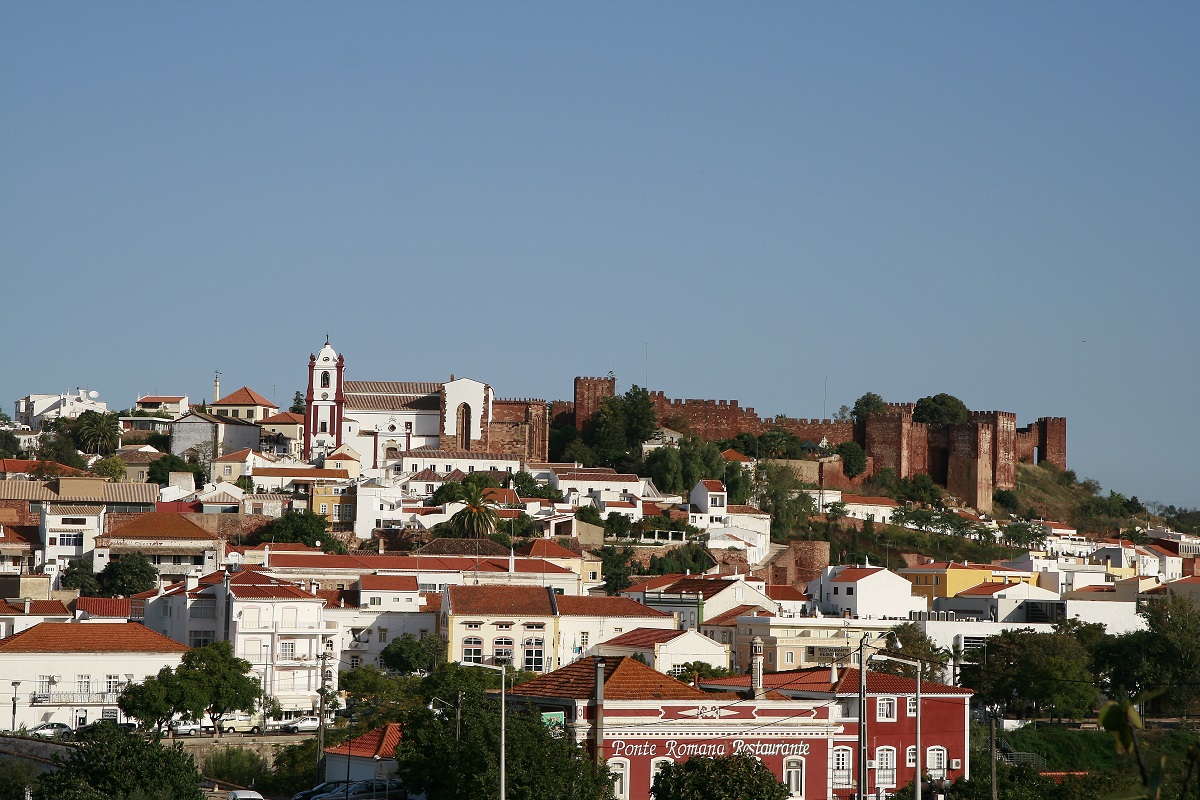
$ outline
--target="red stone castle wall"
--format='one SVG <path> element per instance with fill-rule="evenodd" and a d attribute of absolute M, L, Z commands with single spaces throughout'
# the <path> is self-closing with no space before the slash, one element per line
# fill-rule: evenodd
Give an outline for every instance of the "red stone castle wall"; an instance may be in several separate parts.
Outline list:
<path fill-rule="evenodd" d="M 616 391 L 616 377 L 576 377 L 574 381 L 574 397 L 575 425 L 578 430 L 582 430 L 599 411 L 604 400 L 615 395 Z"/>

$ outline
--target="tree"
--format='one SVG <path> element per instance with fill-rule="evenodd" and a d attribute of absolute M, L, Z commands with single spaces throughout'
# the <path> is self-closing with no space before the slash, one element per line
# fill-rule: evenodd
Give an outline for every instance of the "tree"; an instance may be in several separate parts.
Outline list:
<path fill-rule="evenodd" d="M 581 506 L 576 509 L 575 515 L 577 520 L 590 524 L 600 526 L 604 525 L 603 519 L 600 515 L 599 509 L 595 506 Z"/>
<path fill-rule="evenodd" d="M 631 584 L 632 568 L 634 550 L 628 546 L 620 548 L 610 545 L 605 545 L 592 552 L 600 559 L 606 594 L 612 596 L 617 595 Z"/>
<path fill-rule="evenodd" d="M 912 418 L 914 422 L 930 424 L 938 424 L 955 425 L 968 423 L 970 416 L 969 410 L 963 402 L 950 394 L 941 393 L 933 396 L 921 398 L 915 405 Z"/>
<path fill-rule="evenodd" d="M 856 400 L 851 411 L 851 416 L 855 423 L 864 423 L 869 415 L 886 412 L 886 403 L 880 395 L 872 392 L 867 392 Z"/>
<path fill-rule="evenodd" d="M 109 561 L 98 577 L 99 586 L 103 595 L 112 597 L 119 596 L 127 597 L 155 588 L 159 575 L 158 571 L 144 554 L 139 552 L 122 554 Z"/>
<path fill-rule="evenodd" d="M 831 529 L 847 514 L 847 508 L 846 503 L 839 501 L 825 504 L 825 515 Z"/>
<path fill-rule="evenodd" d="M 1144 604 L 1140 614 L 1145 618 L 1150 638 L 1146 659 L 1152 667 L 1150 674 L 1158 685 L 1170 685 L 1170 692 L 1164 695 L 1163 700 L 1167 706 L 1185 715 L 1200 697 L 1200 611 L 1188 596 L 1169 591 Z"/>
<path fill-rule="evenodd" d="M 96 597 L 101 595 L 102 589 L 98 577 L 93 571 L 93 556 L 89 554 L 80 558 L 72 560 L 62 574 L 61 585 L 64 589 L 73 589 L 79 591 L 81 596 Z"/>
<path fill-rule="evenodd" d="M 260 688 L 259 681 L 249 674 L 252 665 L 248 661 L 235 657 L 231 643 L 223 639 L 208 645 L 192 649 L 185 653 L 176 672 L 179 678 L 191 682 L 198 688 L 204 699 L 205 711 L 219 732 L 223 718 L 238 711 L 254 712 L 259 698 Z"/>
<path fill-rule="evenodd" d="M 765 764 L 748 753 L 714 757 L 697 756 L 681 762 L 666 763 L 654 779 L 651 791 L 654 800 L 786 800 L 790 795 L 787 787 L 781 783 Z"/>
<path fill-rule="evenodd" d="M 247 493 L 253 493 L 255 490 L 255 485 L 252 477 L 248 475 L 240 475 L 233 484 Z"/>
<path fill-rule="evenodd" d="M 761 468 L 762 486 L 759 502 L 763 510 L 771 514 L 773 520 L 772 533 L 780 535 L 785 535 L 799 529 L 815 511 L 815 504 L 810 495 L 801 490 L 801 485 L 794 472 L 785 466 L 766 462 Z"/>
<path fill-rule="evenodd" d="M 398 721 L 406 710 L 428 703 L 419 695 L 418 689 L 421 678 L 415 675 L 392 676 L 373 666 L 365 665 L 339 673 L 339 689 L 346 693 L 346 707 L 361 724 L 369 729 L 390 722 Z"/>
<path fill-rule="evenodd" d="M 900 650 L 895 654 L 899 658 L 923 662 L 923 680 L 934 682 L 942 682 L 949 654 L 938 647 L 924 632 L 919 626 L 913 623 L 902 623 L 892 628 L 900 644 Z M 918 671 L 909 665 L 883 660 L 872 663 L 872 670 L 915 679 Z"/>
<path fill-rule="evenodd" d="M 126 477 L 126 470 L 124 462 L 120 459 L 114 456 L 110 456 L 105 458 L 100 459 L 93 464 L 91 469 L 94 474 L 107 478 L 111 482 L 120 482 Z"/>
<path fill-rule="evenodd" d="M 512 476 L 511 486 L 520 498 L 544 498 L 562 502 L 562 493 L 551 486 L 539 484 L 529 472 L 521 470 Z"/>
<path fill-rule="evenodd" d="M 185 752 L 180 743 L 165 747 L 159 740 L 128 734 L 113 726 L 101 726 L 91 738 L 81 744 L 59 763 L 57 771 L 43 775 L 34 789 L 33 800 L 62 800 L 66 798 L 107 798 L 111 800 L 203 800 L 199 784 L 202 777 L 191 755 Z"/>
<path fill-rule="evenodd" d="M 422 682 L 422 691 L 430 693 L 430 706 L 416 707 L 403 716 L 404 735 L 396 752 L 398 775 L 409 791 L 444 800 L 474 800 L 497 795 L 499 783 L 499 702 L 487 696 L 477 682 L 498 683 L 500 675 L 490 671 L 448 665 Z M 510 709 L 506 722 L 507 796 L 510 800 L 540 800 L 545 797 L 560 800 L 592 800 L 612 797 L 607 774 L 586 757 L 571 736 L 555 737 L 535 708 Z M 432 700 L 434 692 L 443 703 L 453 698 L 454 709 L 449 711 Z M 484 673 L 479 677 L 458 673 Z M 444 679 L 451 676 L 455 679 L 447 683 Z"/>
<path fill-rule="evenodd" d="M 847 478 L 854 478 L 866 471 L 867 457 L 865 450 L 855 442 L 851 441 L 839 444 L 835 447 L 835 451 L 841 458 L 843 472 Z"/>
<path fill-rule="evenodd" d="M 255 751 L 239 746 L 230 745 L 218 750 L 209 752 L 204 759 L 204 776 L 218 780 L 225 781 L 242 786 L 262 786 L 264 781 L 268 779 L 271 769 L 266 759 Z"/>
<path fill-rule="evenodd" d="M 388 669 L 407 674 L 423 671 L 430 672 L 437 666 L 446 662 L 447 656 L 447 643 L 439 636 L 427 633 L 418 638 L 410 633 L 406 633 L 388 643 L 381 653 L 380 660 Z"/>
<path fill-rule="evenodd" d="M 196 476 L 195 481 L 198 487 L 203 485 L 204 479 L 204 471 L 200 464 L 189 463 L 180 457 L 172 454 L 166 454 L 150 463 L 147 472 L 147 481 L 161 485 L 168 485 L 171 472 L 191 472 Z"/>
<path fill-rule="evenodd" d="M 987 640 L 985 662 L 979 670 L 963 674 L 964 684 L 976 690 L 978 698 L 988 704 L 1011 705 L 1021 711 L 1031 707 L 1046 715 L 1075 718 L 1090 710 L 1100 698 L 1090 668 L 1090 655 L 1071 633 L 1037 633 L 1029 629 L 1003 631 Z"/>
<path fill-rule="evenodd" d="M 22 453 L 22 448 L 19 440 L 12 431 L 5 429 L 0 429 L 0 458 L 14 458 L 19 457 Z"/>
<path fill-rule="evenodd" d="M 1003 536 L 1006 543 L 1012 546 L 1027 549 L 1037 547 L 1045 540 L 1047 532 L 1044 526 L 1038 523 L 1020 522 L 1011 522 L 1003 528 Z"/>
<path fill-rule="evenodd" d="M 327 551 L 342 552 L 344 548 L 338 540 L 327 533 L 327 522 L 325 518 L 307 509 L 300 511 L 287 511 L 259 531 L 259 540 L 265 542 L 281 542 L 300 543 L 315 547 L 319 546 Z"/>
<path fill-rule="evenodd" d="M 299 391 L 295 391 L 293 398 L 292 403 L 289 409 L 290 413 L 301 414 L 306 414 L 306 401 L 303 393 Z"/>
<path fill-rule="evenodd" d="M 740 464 L 736 462 L 729 461 L 725 463 L 723 478 L 730 504 L 744 504 L 748 502 L 753 490 L 753 481 L 751 472 Z"/>
<path fill-rule="evenodd" d="M 605 519 L 604 524 L 606 535 L 610 535 L 619 538 L 624 538 L 629 536 L 632 530 L 633 524 L 629 517 L 623 514 L 616 512 L 610 512 Z"/>
<path fill-rule="evenodd" d="M 653 479 L 655 486 L 664 492 L 680 494 L 685 492 L 689 487 L 684 487 L 682 458 L 678 447 L 671 445 L 666 445 L 655 449 L 648 454 L 645 461 L 645 472 Z"/>
<path fill-rule="evenodd" d="M 36 457 L 41 460 L 53 462 L 77 469 L 85 469 L 87 464 L 78 451 L 74 441 L 68 434 L 52 431 L 47 433 L 43 433 L 36 448 Z"/>
<path fill-rule="evenodd" d="M 177 715 L 196 717 L 201 714 L 205 706 L 205 698 L 198 685 L 193 682 L 181 679 L 171 667 L 162 667 L 157 675 L 146 678 L 141 684 L 127 684 L 118 699 L 118 705 L 126 716 L 133 718 L 157 737 L 161 737 L 165 725 Z"/>
<path fill-rule="evenodd" d="M 692 489 L 700 480 L 711 479 L 719 480 L 724 477 L 725 463 L 720 451 L 714 442 L 703 440 L 689 435 L 679 442 L 683 486 L 681 490 L 684 494 Z"/>
<path fill-rule="evenodd" d="M 498 519 L 494 503 L 484 497 L 482 490 L 477 485 L 464 483 L 464 495 L 462 500 L 464 507 L 453 515 L 450 520 L 451 525 L 465 538 L 486 538 L 495 531 Z"/>
<path fill-rule="evenodd" d="M 661 556 L 651 556 L 647 571 L 651 574 L 669 574 L 690 572 L 694 574 L 703 574 L 715 564 L 714 559 L 705 546 L 697 542 L 691 542 L 680 547 L 673 548 Z"/>
<path fill-rule="evenodd" d="M 121 434 L 120 423 L 115 413 L 101 413 L 89 410 L 80 415 L 74 427 L 75 433 L 88 452 L 99 454 L 112 452 L 119 444 Z"/>
<path fill-rule="evenodd" d="M 42 771 L 29 762 L 6 758 L 0 761 L 0 800 L 26 800 L 26 790 L 34 786 Z"/>

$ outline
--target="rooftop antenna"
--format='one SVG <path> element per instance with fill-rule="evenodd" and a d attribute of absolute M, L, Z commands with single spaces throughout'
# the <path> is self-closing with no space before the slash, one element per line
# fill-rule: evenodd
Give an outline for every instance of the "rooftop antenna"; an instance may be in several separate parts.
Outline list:
<path fill-rule="evenodd" d="M 827 410 L 827 400 L 828 378 L 829 377 L 825 376 L 824 383 L 823 408 L 822 419 L 828 419 Z"/>

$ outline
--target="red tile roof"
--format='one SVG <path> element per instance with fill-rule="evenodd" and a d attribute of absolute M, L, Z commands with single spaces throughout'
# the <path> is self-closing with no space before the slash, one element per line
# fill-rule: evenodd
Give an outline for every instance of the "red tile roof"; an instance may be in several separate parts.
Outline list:
<path fill-rule="evenodd" d="M 836 683 L 831 683 L 831 668 L 827 666 L 764 674 L 764 688 L 783 692 L 826 693 L 844 696 L 858 695 L 860 680 L 858 669 L 850 667 L 839 670 Z M 867 691 L 872 694 L 916 695 L 916 680 L 900 676 L 868 670 L 866 677 Z M 973 695 L 972 690 L 922 680 L 922 695 Z M 701 685 L 722 688 L 748 688 L 750 684 L 750 675 L 742 675 L 728 678 L 702 679 Z"/>
<path fill-rule="evenodd" d="M 634 474 L 620 474 L 613 472 L 600 472 L 580 470 L 570 470 L 556 473 L 557 478 L 562 481 L 594 481 L 598 483 L 630 483 L 639 482 L 640 478 Z"/>
<path fill-rule="evenodd" d="M 698 594 L 706 600 L 735 585 L 734 581 L 692 576 L 680 579 L 669 585 L 660 589 L 661 592 L 672 593 Z"/>
<path fill-rule="evenodd" d="M 701 625 L 709 625 L 721 627 L 726 627 L 735 625 L 739 617 L 746 616 L 774 617 L 774 613 L 760 606 L 743 604 L 736 607 L 714 617 L 705 620 Z"/>
<path fill-rule="evenodd" d="M 265 584 L 241 585 L 231 583 L 230 592 L 235 598 L 244 599 L 320 600 L 319 595 L 315 595 L 295 585 L 289 584 L 263 585 Z"/>
<path fill-rule="evenodd" d="M 326 461 L 352 461 L 357 463 L 361 460 L 348 453 L 340 453 L 338 454 L 334 454 L 326 457 Z"/>
<path fill-rule="evenodd" d="M 864 505 L 898 507 L 898 503 L 890 498 L 886 497 L 861 495 L 843 495 L 842 500 L 844 504 L 851 505 L 855 504 Z"/>
<path fill-rule="evenodd" d="M 64 653 L 93 654 L 118 652 L 133 653 L 158 653 L 163 654 L 187 652 L 189 648 L 138 623 L 106 623 L 44 622 L 21 632 L 0 640 L 0 653 Z"/>
<path fill-rule="evenodd" d="M 254 473 L 255 477 L 310 478 L 338 479 L 349 480 L 349 474 L 347 470 L 341 469 L 297 468 L 270 467 L 256 469 Z"/>
<path fill-rule="evenodd" d="M 1018 584 L 999 582 L 983 582 L 967 589 L 960 591 L 957 596 L 989 596 Z"/>
<path fill-rule="evenodd" d="M 750 458 L 731 448 L 721 451 L 721 455 L 724 460 L 729 461 L 743 463 L 753 463 L 753 459 Z"/>
<path fill-rule="evenodd" d="M 476 558 L 468 556 L 413 555 L 409 556 L 360 554 L 356 555 L 340 555 L 309 553 L 271 553 L 271 565 L 272 569 L 322 569 L 359 571 L 365 574 L 386 570 L 454 571 L 502 573 L 508 572 L 509 560 L 506 556 Z M 572 571 L 545 560 L 516 557 L 514 566 L 517 572 L 552 575 L 570 575 Z"/>
<path fill-rule="evenodd" d="M 457 615 L 490 615 L 553 616 L 553 608 L 549 589 L 543 587 L 450 585 L 444 594 L 450 606 L 450 613 Z"/>
<path fill-rule="evenodd" d="M 359 579 L 360 589 L 365 590 L 410 592 L 418 592 L 418 583 L 415 576 L 398 576 L 364 575 Z"/>
<path fill-rule="evenodd" d="M 401 739 L 401 724 L 392 722 L 359 736 L 350 739 L 337 746 L 326 748 L 325 753 L 372 759 L 377 756 L 383 759 L 394 759 L 396 749 Z"/>
<path fill-rule="evenodd" d="M 227 454 L 212 460 L 215 462 L 243 462 L 254 452 L 249 448 L 246 448 Z"/>
<path fill-rule="evenodd" d="M 651 648 L 655 645 L 665 643 L 685 634 L 685 630 L 666 629 L 638 628 L 604 642 L 604 646 Z"/>
<path fill-rule="evenodd" d="M 26 474 L 40 470 L 49 475 L 61 475 L 82 476 L 89 475 L 86 471 L 73 468 L 53 461 L 41 460 L 33 460 L 9 458 L 0 458 L 0 473 L 13 473 Z"/>
<path fill-rule="evenodd" d="M 421 594 L 424 604 L 421 611 L 440 612 L 442 605 L 443 594 L 436 592 L 426 592 Z"/>
<path fill-rule="evenodd" d="M 731 504 L 727 506 L 727 513 L 732 514 L 763 515 L 768 515 L 766 512 L 752 505 L 744 504 Z"/>
<path fill-rule="evenodd" d="M 29 616 L 70 616 L 71 612 L 61 600 L 31 600 Z M 0 614 L 7 615 L 25 615 L 25 608 L 23 600 L 15 600 L 14 602 L 0 601 Z"/>
<path fill-rule="evenodd" d="M 212 406 L 264 406 L 278 409 L 278 406 L 250 388 L 244 386 L 213 403 Z"/>
<path fill-rule="evenodd" d="M 575 616 L 668 618 L 672 615 L 648 607 L 626 597 L 582 596 L 561 595 L 555 598 L 560 615 Z"/>
<path fill-rule="evenodd" d="M 656 670 L 632 658 L 622 657 L 604 659 L 604 693 L 607 700 L 696 700 L 713 699 L 711 695 Z M 523 684 L 513 689 L 511 694 L 529 698 L 546 697 L 584 699 L 592 697 L 595 686 L 595 657 L 588 657 Z"/>
<path fill-rule="evenodd" d="M 648 579 L 640 583 L 635 584 L 622 590 L 622 594 L 639 593 L 650 591 L 658 590 L 675 582 L 685 576 L 682 574 L 666 574 Z"/>
<path fill-rule="evenodd" d="M 483 490 L 482 495 L 484 499 L 500 505 L 516 504 L 520 502 L 520 498 L 513 489 L 509 489 L 494 487 L 488 487 Z"/>
<path fill-rule="evenodd" d="M 75 600 L 76 611 L 85 613 L 90 617 L 108 617 L 126 619 L 130 618 L 132 601 L 128 598 L 114 598 L 80 597 Z"/>
<path fill-rule="evenodd" d="M 305 421 L 304 415 L 288 411 L 268 416 L 259 420 L 259 424 L 296 424 L 303 425 Z"/>
<path fill-rule="evenodd" d="M 765 593 L 772 599 L 778 601 L 805 601 L 810 599 L 809 595 L 800 589 L 788 584 L 770 584 L 765 587 Z"/>
<path fill-rule="evenodd" d="M 543 539 L 535 539 L 516 548 L 517 553 L 533 558 L 577 559 L 581 557 L 551 540 Z"/>
<path fill-rule="evenodd" d="M 722 481 L 718 480 L 703 480 L 701 482 L 705 489 L 711 492 L 725 492 L 726 489 Z"/>
<path fill-rule="evenodd" d="M 846 567 L 838 572 L 831 582 L 845 583 L 858 581 L 884 571 L 882 568 L 872 568 Z"/>
<path fill-rule="evenodd" d="M 179 513 L 154 511 L 142 514 L 115 528 L 106 534 L 106 538 L 178 539 L 201 540 L 215 540 L 214 536 Z"/>

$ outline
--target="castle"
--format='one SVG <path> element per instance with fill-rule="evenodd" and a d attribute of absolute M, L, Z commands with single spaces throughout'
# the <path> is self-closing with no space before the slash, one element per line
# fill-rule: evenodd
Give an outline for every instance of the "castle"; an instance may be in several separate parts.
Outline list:
<path fill-rule="evenodd" d="M 1042 417 L 1033 424 L 1018 428 L 1015 413 L 999 411 L 972 412 L 969 422 L 959 425 L 938 425 L 913 422 L 914 403 L 889 404 L 884 412 L 870 415 L 863 424 L 829 419 L 797 419 L 784 416 L 761 418 L 753 408 L 742 408 L 736 400 L 669 400 L 662 392 L 651 392 L 660 425 L 706 439 L 728 439 L 745 432 L 756 436 L 778 428 L 815 443 L 824 438 L 832 445 L 853 441 L 865 448 L 873 473 L 890 466 L 901 479 L 924 473 L 966 503 L 984 512 L 991 511 L 993 490 L 1015 488 L 1017 462 L 1047 462 L 1066 469 L 1066 418 Z M 604 400 L 615 395 L 616 379 L 612 377 L 576 377 L 574 384 L 574 401 L 554 403 L 551 416 L 560 421 L 571 419 L 580 429 L 596 414 Z"/>

